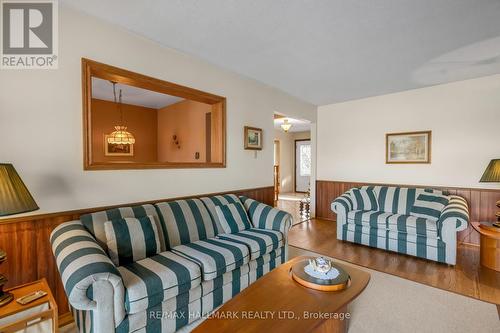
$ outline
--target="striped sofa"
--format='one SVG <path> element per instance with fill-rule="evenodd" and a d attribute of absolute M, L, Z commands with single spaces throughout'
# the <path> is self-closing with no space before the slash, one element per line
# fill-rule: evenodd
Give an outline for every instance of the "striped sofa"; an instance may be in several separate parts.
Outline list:
<path fill-rule="evenodd" d="M 410 188 L 379 186 L 364 186 L 349 190 L 332 202 L 331 207 L 332 211 L 337 214 L 337 239 L 370 246 L 449 264 L 455 266 L 456 258 L 457 232 L 466 229 L 469 221 L 468 205 L 464 198 L 454 195 L 447 195 L 438 190 L 415 188 Z"/>
<path fill-rule="evenodd" d="M 64 223 L 54 229 L 50 238 L 54 255 L 79 332 L 173 332 L 210 312 L 234 296 L 254 281 L 285 261 L 287 257 L 287 233 L 292 224 L 292 215 L 248 198 L 231 195 L 225 195 L 143 205 L 134 207 L 124 207 L 80 216 L 80 220 Z M 104 223 L 112 220 L 134 217 L 138 219 L 147 216 L 153 216 L 159 227 L 161 253 L 121 266 L 116 266 L 108 255 Z M 216 207 L 240 201 L 244 205 L 253 227 L 238 233 L 224 234 L 216 212 Z"/>

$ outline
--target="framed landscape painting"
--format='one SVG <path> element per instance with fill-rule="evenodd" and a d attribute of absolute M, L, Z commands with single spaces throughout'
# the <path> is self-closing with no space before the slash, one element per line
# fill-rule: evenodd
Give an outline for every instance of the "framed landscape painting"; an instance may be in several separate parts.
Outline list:
<path fill-rule="evenodd" d="M 421 131 L 419 132 L 393 133 L 386 134 L 386 164 L 409 163 L 431 163 L 431 141 L 432 131 Z"/>
<path fill-rule="evenodd" d="M 246 126 L 244 128 L 244 149 L 251 150 L 262 150 L 262 130 L 263 129 Z"/>

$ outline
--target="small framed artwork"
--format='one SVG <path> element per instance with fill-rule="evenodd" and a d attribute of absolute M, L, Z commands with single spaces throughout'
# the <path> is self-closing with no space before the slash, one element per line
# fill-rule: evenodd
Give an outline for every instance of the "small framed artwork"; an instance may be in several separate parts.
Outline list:
<path fill-rule="evenodd" d="M 244 128 L 244 149 L 249 150 L 262 150 L 262 130 L 263 129 L 246 126 Z"/>
<path fill-rule="evenodd" d="M 431 143 L 432 131 L 421 131 L 419 132 L 393 133 L 386 134 L 386 164 L 409 163 L 419 164 L 420 163 L 431 163 Z"/>
<path fill-rule="evenodd" d="M 134 144 L 114 144 L 108 143 L 108 139 L 109 135 L 105 135 L 104 138 L 104 146 L 105 156 L 134 156 Z"/>

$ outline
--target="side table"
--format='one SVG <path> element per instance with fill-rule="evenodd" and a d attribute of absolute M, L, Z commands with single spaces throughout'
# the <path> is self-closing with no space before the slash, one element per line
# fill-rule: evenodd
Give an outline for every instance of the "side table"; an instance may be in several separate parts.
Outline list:
<path fill-rule="evenodd" d="M 40 280 L 5 290 L 11 292 L 14 296 L 14 300 L 0 308 L 0 332 L 4 333 L 8 333 L 21 331 L 26 332 L 51 332 L 56 333 L 58 328 L 58 316 L 57 305 L 45 278 Z M 22 305 L 16 302 L 16 299 L 38 290 L 47 291 L 47 295 L 25 305 Z"/>
<path fill-rule="evenodd" d="M 480 226 L 481 222 L 471 222 L 473 227 L 480 235 L 480 261 L 481 265 L 494 270 L 500 272 L 500 227 L 499 231 L 495 231 L 492 227 L 485 228 Z"/>

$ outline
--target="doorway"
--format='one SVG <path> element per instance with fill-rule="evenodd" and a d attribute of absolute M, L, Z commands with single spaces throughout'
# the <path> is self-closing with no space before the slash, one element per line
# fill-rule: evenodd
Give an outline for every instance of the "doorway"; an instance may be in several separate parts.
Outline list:
<path fill-rule="evenodd" d="M 274 125 L 275 129 L 274 136 L 274 182 L 275 206 L 293 215 L 294 224 L 307 220 L 310 216 L 310 195 L 309 191 L 313 169 L 311 165 L 311 123 L 306 120 L 295 119 L 281 115 L 275 114 Z M 300 143 L 301 148 L 295 148 Z"/>
<path fill-rule="evenodd" d="M 311 166 L 311 143 L 310 139 L 300 139 L 295 141 L 295 169 L 294 173 L 295 177 L 295 192 L 300 193 L 305 193 L 309 192 L 310 188 Z"/>

